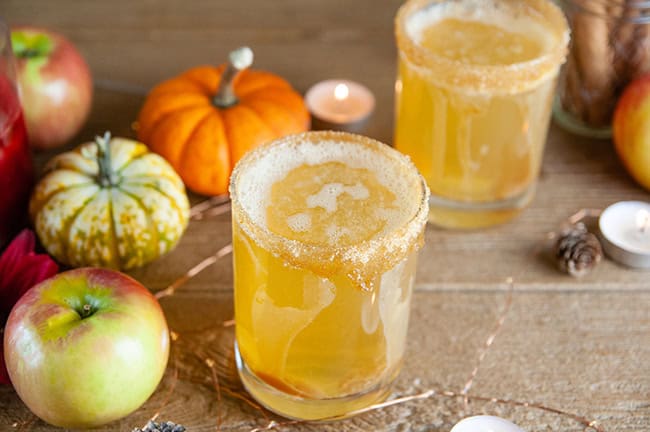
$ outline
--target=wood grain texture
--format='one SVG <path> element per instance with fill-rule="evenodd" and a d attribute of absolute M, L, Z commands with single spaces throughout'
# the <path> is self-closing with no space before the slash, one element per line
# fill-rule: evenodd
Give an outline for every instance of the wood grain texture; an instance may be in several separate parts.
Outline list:
<path fill-rule="evenodd" d="M 406 362 L 395 388 L 395 394 L 409 394 L 431 388 L 459 392 L 471 374 L 480 351 L 505 302 L 508 276 L 515 279 L 513 302 L 502 329 L 480 367 L 470 394 L 539 402 L 596 420 L 608 431 L 650 431 L 650 381 L 647 369 L 650 341 L 650 285 L 647 272 L 629 270 L 606 260 L 582 280 L 559 274 L 548 254 L 547 234 L 579 208 L 603 208 L 615 201 L 631 199 L 650 200 L 650 194 L 634 184 L 618 162 L 610 142 L 579 139 L 551 126 L 538 192 L 530 208 L 512 223 L 482 231 L 458 232 L 427 228 L 426 245 L 420 256 Z M 110 129 L 115 135 L 134 136 L 132 124 L 144 99 L 141 91 L 194 65 L 221 63 L 230 49 L 247 43 L 256 51 L 256 66 L 283 75 L 301 92 L 321 79 L 339 77 L 362 81 L 376 94 L 377 108 L 366 133 L 389 144 L 392 140 L 393 92 L 396 53 L 391 22 L 400 0 L 280 0 L 196 1 L 162 0 L 131 1 L 3 0 L 0 12 L 10 24 L 26 23 L 47 26 L 66 34 L 84 53 L 98 83 L 92 113 L 86 126 L 67 148 Z M 227 395 L 219 403 L 204 362 L 189 354 L 215 355 L 215 350 L 229 350 L 233 332 L 220 324 L 232 318 L 232 270 L 229 256 L 202 272 L 175 295 L 161 300 L 171 328 L 180 335 L 177 362 L 172 362 L 158 391 L 140 410 L 125 419 L 97 430 L 125 430 L 142 425 L 168 401 L 160 416 L 187 425 L 190 431 L 214 431 L 220 417 L 222 431 L 248 431 L 267 422 L 258 411 Z M 284 430 L 313 431 L 447 431 L 463 416 L 484 412 L 511 418 L 528 431 L 581 431 L 585 428 L 569 418 L 534 409 L 473 401 L 466 408 L 458 398 L 433 397 L 334 424 L 290 426 Z M 175 252 L 131 274 L 155 292 L 165 288 L 179 276 L 230 241 L 230 215 L 192 222 Z M 54 430 L 32 416 L 9 387 L 0 388 L 0 430 Z M 127 92 L 109 91 L 106 83 L 125 85 Z M 54 154 L 50 152 L 36 155 L 39 166 Z M 203 198 L 192 196 L 194 204 Z"/>

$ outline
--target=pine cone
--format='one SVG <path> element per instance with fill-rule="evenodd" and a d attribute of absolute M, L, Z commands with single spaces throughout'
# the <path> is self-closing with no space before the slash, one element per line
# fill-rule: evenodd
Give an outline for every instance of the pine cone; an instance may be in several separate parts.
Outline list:
<path fill-rule="evenodd" d="M 593 233 L 589 232 L 583 223 L 579 223 L 563 231 L 557 241 L 555 247 L 555 254 L 560 270 L 576 277 L 580 277 L 588 273 L 601 259 L 603 254 L 601 245 L 598 239 Z"/>
<path fill-rule="evenodd" d="M 157 423 L 153 421 L 149 421 L 144 428 L 134 428 L 132 432 L 183 432 L 186 430 L 185 427 L 179 424 L 176 424 L 170 421 L 165 422 Z"/>

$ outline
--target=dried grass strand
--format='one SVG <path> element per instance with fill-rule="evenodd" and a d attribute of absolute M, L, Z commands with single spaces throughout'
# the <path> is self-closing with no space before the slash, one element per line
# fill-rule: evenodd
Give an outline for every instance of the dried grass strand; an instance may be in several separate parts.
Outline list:
<path fill-rule="evenodd" d="M 169 389 L 167 393 L 162 402 L 154 414 L 150 419 L 150 421 L 155 421 L 160 415 L 163 409 L 168 405 L 175 390 L 177 384 L 179 380 L 179 375 L 178 360 L 176 354 L 172 354 L 174 369 L 172 377 L 172 381 Z M 144 429 L 144 425 L 143 427 L 140 429 Z"/>
<path fill-rule="evenodd" d="M 216 362 L 212 358 L 208 357 L 204 359 L 205 365 L 209 368 L 210 372 L 211 379 L 215 390 L 217 394 L 217 413 L 216 430 L 221 432 L 222 418 L 222 406 L 221 389 L 218 375 L 215 369 Z"/>
<path fill-rule="evenodd" d="M 37 417 L 30 411 L 30 418 L 18 424 L 14 423 L 19 427 L 18 431 L 21 432 L 27 432 L 32 429 L 33 425 L 37 421 Z"/>
<path fill-rule="evenodd" d="M 208 210 L 204 212 L 193 217 L 193 220 L 200 220 L 205 219 L 209 217 L 213 217 L 228 213 L 231 209 L 231 202 L 226 202 Z"/>
<path fill-rule="evenodd" d="M 204 270 L 232 252 L 232 244 L 228 244 L 220 249 L 214 254 L 204 259 L 185 273 L 166 288 L 160 291 L 155 294 L 156 299 L 159 299 L 173 295 L 184 284 Z"/>
<path fill-rule="evenodd" d="M 207 199 L 193 206 L 190 210 L 190 220 L 199 220 L 203 219 L 207 216 L 213 216 L 225 213 L 230 210 L 230 200 L 228 195 L 219 195 Z"/>
<path fill-rule="evenodd" d="M 560 227 L 560 231 L 565 228 L 570 227 L 586 220 L 587 219 L 594 219 L 599 217 L 602 213 L 601 209 L 586 208 L 582 208 L 567 218 L 563 221 Z M 548 240 L 553 240 L 557 239 L 559 235 L 559 231 L 556 231 L 547 233 Z"/>
<path fill-rule="evenodd" d="M 463 396 L 465 408 L 467 408 L 469 401 L 468 394 L 472 387 L 480 367 L 484 360 L 489 350 L 501 329 L 510 310 L 513 301 L 514 281 L 512 277 L 507 278 L 508 292 L 506 300 L 502 310 L 497 319 L 494 327 L 492 331 L 488 336 L 484 343 L 475 365 L 468 379 L 460 392 Z"/>
<path fill-rule="evenodd" d="M 573 225 L 587 218 L 596 218 L 600 216 L 603 211 L 599 209 L 595 209 L 587 208 L 585 209 L 581 209 L 568 218 L 567 222 Z"/>
<path fill-rule="evenodd" d="M 597 420 L 590 420 L 585 417 L 556 408 L 547 406 L 537 402 L 521 401 L 510 399 L 481 396 L 479 395 L 467 395 L 459 392 L 447 391 L 441 391 L 433 389 L 429 389 L 420 393 L 401 397 L 393 400 L 380 403 L 355 411 L 348 413 L 344 416 L 334 417 L 322 419 L 322 421 L 336 420 L 345 417 L 384 409 L 393 406 L 399 405 L 410 402 L 427 399 L 436 396 L 450 398 L 463 398 L 467 397 L 470 401 L 481 401 L 520 407 L 537 409 L 554 414 L 564 416 L 573 420 L 585 427 L 585 429 L 591 428 L 596 432 L 607 432 L 604 428 L 598 424 Z M 254 428 L 248 432 L 258 432 L 272 430 L 277 430 L 287 426 L 310 423 L 307 421 L 291 420 L 293 421 L 281 422 L 271 421 L 264 426 Z"/>

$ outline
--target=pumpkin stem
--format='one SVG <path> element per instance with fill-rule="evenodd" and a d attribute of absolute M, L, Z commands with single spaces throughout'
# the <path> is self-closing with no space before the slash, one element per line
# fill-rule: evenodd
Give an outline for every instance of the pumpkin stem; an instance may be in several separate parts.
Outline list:
<path fill-rule="evenodd" d="M 98 176 L 98 182 L 103 187 L 108 187 L 115 186 L 118 182 L 118 178 L 114 172 L 112 167 L 110 147 L 111 135 L 109 131 L 106 131 L 103 137 L 97 136 L 95 138 L 95 142 L 97 146 L 97 160 L 99 169 Z"/>
<path fill-rule="evenodd" d="M 229 61 L 221 77 L 217 92 L 212 101 L 214 105 L 220 108 L 226 108 L 234 105 L 238 103 L 238 99 L 234 91 L 233 81 L 238 74 L 252 65 L 253 61 L 253 51 L 248 47 L 244 46 L 231 51 L 229 55 Z"/>

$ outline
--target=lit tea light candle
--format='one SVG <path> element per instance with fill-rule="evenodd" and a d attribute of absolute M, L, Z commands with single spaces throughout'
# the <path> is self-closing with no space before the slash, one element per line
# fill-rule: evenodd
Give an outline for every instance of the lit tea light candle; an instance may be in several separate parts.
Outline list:
<path fill-rule="evenodd" d="M 500 417 L 484 415 L 476 416 L 463 419 L 452 428 L 450 432 L 525 432 L 513 423 Z"/>
<path fill-rule="evenodd" d="M 361 132 L 374 109 L 375 99 L 371 91 L 366 87 L 356 82 L 347 80 L 326 80 L 318 83 L 311 87 L 306 94 L 305 100 L 312 117 L 314 129 L 324 129 L 341 130 L 351 132 Z"/>
<path fill-rule="evenodd" d="M 620 263 L 635 268 L 650 268 L 650 203 L 635 201 L 624 201 L 613 204 L 603 211 L 599 219 L 599 226 L 604 250 L 611 258 Z"/>

